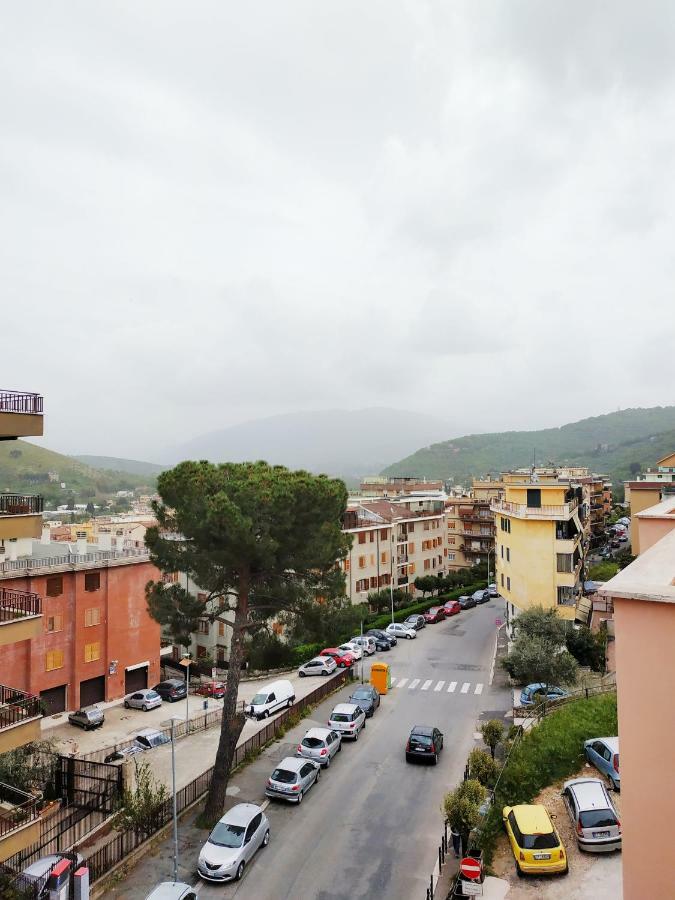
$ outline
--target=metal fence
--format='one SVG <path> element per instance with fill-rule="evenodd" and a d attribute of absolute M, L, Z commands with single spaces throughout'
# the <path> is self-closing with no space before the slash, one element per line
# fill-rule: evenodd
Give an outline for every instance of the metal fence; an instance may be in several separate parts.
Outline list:
<path fill-rule="evenodd" d="M 39 798 L 5 783 L 0 783 L 0 804 L 2 811 L 0 818 L 0 837 L 38 818 L 39 814 L 38 810 Z"/>
<path fill-rule="evenodd" d="M 41 513 L 43 510 L 43 496 L 34 495 L 0 494 L 0 515 L 27 515 Z"/>
<path fill-rule="evenodd" d="M 43 414 L 43 398 L 40 394 L 4 390 L 0 390 L 0 412 L 5 412 L 31 414 Z"/>
<path fill-rule="evenodd" d="M 72 565 L 76 566 L 90 565 L 101 566 L 108 562 L 121 561 L 128 559 L 141 559 L 149 560 L 149 550 L 142 548 L 130 548 L 122 550 L 96 551 L 81 554 L 70 552 L 56 556 L 42 557 L 36 556 L 13 560 L 7 560 L 0 563 L 0 572 L 25 572 L 55 568 Z"/>
<path fill-rule="evenodd" d="M 40 615 L 42 611 L 42 603 L 40 595 L 36 593 L 25 591 L 4 588 L 0 588 L 0 622 L 11 621 L 15 619 L 30 616 Z"/>
<path fill-rule="evenodd" d="M 5 685 L 0 685 L 0 729 L 4 728 L 39 717 L 41 713 L 41 702 L 40 698 Z"/>

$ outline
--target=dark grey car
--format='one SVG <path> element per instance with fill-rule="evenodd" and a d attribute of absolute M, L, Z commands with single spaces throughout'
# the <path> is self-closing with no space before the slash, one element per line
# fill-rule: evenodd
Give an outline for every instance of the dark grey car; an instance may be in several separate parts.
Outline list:
<path fill-rule="evenodd" d="M 373 716 L 375 711 L 380 706 L 380 695 L 376 688 L 370 685 L 365 684 L 358 687 L 351 695 L 348 702 L 352 703 L 360 707 L 365 713 L 367 718 Z"/>
<path fill-rule="evenodd" d="M 68 721 L 72 724 L 81 727 L 85 730 L 90 730 L 102 726 L 105 718 L 103 711 L 94 705 L 76 710 L 68 715 Z"/>

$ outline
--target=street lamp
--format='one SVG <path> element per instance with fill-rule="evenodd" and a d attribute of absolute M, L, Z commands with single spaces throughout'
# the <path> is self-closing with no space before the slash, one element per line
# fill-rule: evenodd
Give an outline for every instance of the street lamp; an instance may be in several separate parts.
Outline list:
<path fill-rule="evenodd" d="M 488 549 L 487 554 L 487 585 L 489 588 L 490 582 L 490 554 L 494 555 L 496 547 L 492 549 Z"/>
<path fill-rule="evenodd" d="M 172 717 L 170 721 L 171 723 L 171 747 L 172 769 L 172 786 L 173 826 L 174 856 L 173 867 L 173 873 L 174 883 L 178 883 L 178 841 L 177 808 L 176 778 L 175 757 L 175 723 L 182 720 L 177 717 Z"/>

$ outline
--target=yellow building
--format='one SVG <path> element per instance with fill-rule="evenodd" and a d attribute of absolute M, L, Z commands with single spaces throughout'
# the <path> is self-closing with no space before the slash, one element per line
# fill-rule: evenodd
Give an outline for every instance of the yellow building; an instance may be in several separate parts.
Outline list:
<path fill-rule="evenodd" d="M 577 600 L 581 592 L 584 536 L 588 529 L 588 509 L 584 501 L 584 489 L 571 478 L 562 478 L 556 470 L 523 470 L 503 474 L 504 497 L 492 500 L 491 509 L 496 518 L 496 540 L 495 549 L 497 589 L 506 600 L 509 618 L 535 605 L 559 609 L 563 618 L 574 619 Z"/>
<path fill-rule="evenodd" d="M 37 798 L 8 784 L 0 783 L 0 863 L 38 840 L 40 836 L 40 822 Z M 0 754 L 15 749 L 40 738 L 40 703 L 39 698 L 13 688 L 11 684 L 0 684 Z M 0 658 L 4 647 L 40 636 L 43 628 L 41 598 L 32 592 L 0 588 Z M 42 523 L 42 497 L 0 493 L 0 567 L 12 554 L 19 539 L 40 537 Z M 42 397 L 38 395 L 3 390 L 0 394 L 0 440 L 43 435 Z M 3 679 L 11 680 L 11 672 L 3 671 Z"/>

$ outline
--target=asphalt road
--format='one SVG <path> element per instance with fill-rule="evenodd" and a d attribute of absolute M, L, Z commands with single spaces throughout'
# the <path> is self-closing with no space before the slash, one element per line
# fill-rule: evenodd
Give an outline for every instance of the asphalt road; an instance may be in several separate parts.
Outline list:
<path fill-rule="evenodd" d="M 426 627 L 415 641 L 401 641 L 391 653 L 381 655 L 389 663 L 396 682 L 356 744 L 348 742 L 300 807 L 273 802 L 265 809 L 271 824 L 271 844 L 258 854 L 240 883 L 226 886 L 199 882 L 199 898 L 235 897 L 239 900 L 333 900 L 362 898 L 396 900 L 422 900 L 435 861 L 442 828 L 441 804 L 444 793 L 460 780 L 479 716 L 484 711 L 503 712 L 510 707 L 510 693 L 489 687 L 497 617 L 503 618 L 503 601 L 499 600 L 463 613 L 446 622 Z M 312 719 L 287 735 L 287 742 L 275 744 L 247 769 L 247 785 L 257 776 L 261 794 L 244 798 L 257 803 L 263 800 L 264 784 L 276 761 L 293 753 L 298 738 L 311 725 L 325 722 L 332 707 L 350 693 L 346 691 L 318 707 Z M 438 766 L 405 763 L 404 743 L 412 726 L 418 724 L 437 725 L 445 735 L 444 749 Z"/>

